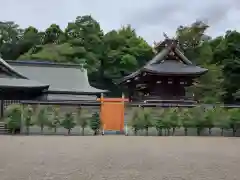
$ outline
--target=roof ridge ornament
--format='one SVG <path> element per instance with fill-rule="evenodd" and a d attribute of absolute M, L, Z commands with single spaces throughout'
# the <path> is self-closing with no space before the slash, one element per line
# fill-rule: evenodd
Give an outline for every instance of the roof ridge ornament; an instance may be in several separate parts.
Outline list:
<path fill-rule="evenodd" d="M 167 47 L 169 47 L 173 49 L 177 48 L 179 46 L 179 42 L 175 37 L 171 38 L 170 38 L 164 31 L 163 36 L 165 39 L 163 41 L 157 42 L 154 41 L 154 49 L 156 50 L 162 47 L 162 48 Z"/>
<path fill-rule="evenodd" d="M 80 64 L 80 69 L 83 70 L 84 68 L 84 64 Z"/>
<path fill-rule="evenodd" d="M 82 72 L 85 70 L 85 66 L 87 65 L 86 60 L 87 59 L 80 59 L 80 63 L 78 64 L 80 64 L 80 68 Z"/>
<path fill-rule="evenodd" d="M 164 35 L 165 39 L 170 39 L 166 33 L 164 31 L 163 33 L 163 37 Z"/>

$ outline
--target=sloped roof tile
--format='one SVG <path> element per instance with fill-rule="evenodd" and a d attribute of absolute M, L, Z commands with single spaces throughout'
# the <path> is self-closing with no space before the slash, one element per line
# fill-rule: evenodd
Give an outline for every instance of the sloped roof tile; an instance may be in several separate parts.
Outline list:
<path fill-rule="evenodd" d="M 161 74 L 180 74 L 178 75 L 196 74 L 194 75 L 202 74 L 208 71 L 208 69 L 202 68 L 198 66 L 193 65 L 191 61 L 176 47 L 171 45 L 167 45 L 166 47 L 155 56 L 154 56 L 152 60 L 148 61 L 145 65 L 138 70 L 123 78 L 119 83 L 120 84 L 125 82 L 130 79 L 134 78 L 144 71 Z M 177 61 L 173 62 L 173 60 L 166 60 L 165 62 L 165 57 L 171 52 L 169 51 L 173 51 L 181 60 L 183 64 Z"/>
<path fill-rule="evenodd" d="M 199 67 L 200 66 L 188 65 L 184 64 L 177 61 L 172 60 L 168 60 L 159 64 L 149 65 L 143 68 L 147 72 L 162 74 L 182 75 L 195 74 L 201 74 L 207 71 L 207 69 Z"/>
<path fill-rule="evenodd" d="M 47 84 L 39 83 L 39 82 L 27 79 L 13 78 L 0 78 L 0 87 L 12 87 L 29 88 L 34 88 L 39 87 L 45 89 L 46 89 L 50 86 Z"/>
<path fill-rule="evenodd" d="M 92 87 L 89 83 L 88 79 L 87 70 L 83 69 L 79 66 L 66 64 L 42 63 L 29 62 L 17 61 L 7 61 L 13 68 L 16 71 L 33 80 L 50 85 L 49 90 L 49 91 L 70 92 L 75 92 L 87 94 L 89 93 L 96 94 L 106 92 L 106 90 L 103 90 Z"/>

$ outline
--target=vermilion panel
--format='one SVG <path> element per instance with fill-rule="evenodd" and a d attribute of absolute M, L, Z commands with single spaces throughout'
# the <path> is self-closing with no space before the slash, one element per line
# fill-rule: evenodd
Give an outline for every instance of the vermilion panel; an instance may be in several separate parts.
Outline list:
<path fill-rule="evenodd" d="M 102 98 L 101 113 L 101 120 L 104 127 L 104 130 L 113 130 L 122 131 L 124 128 L 124 105 L 123 101 L 127 101 L 126 99 L 118 98 L 104 98 L 103 100 Z"/>

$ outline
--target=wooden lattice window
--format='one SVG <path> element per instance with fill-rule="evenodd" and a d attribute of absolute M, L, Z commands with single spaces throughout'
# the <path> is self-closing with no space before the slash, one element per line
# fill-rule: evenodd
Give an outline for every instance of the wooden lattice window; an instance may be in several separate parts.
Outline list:
<path fill-rule="evenodd" d="M 20 102 L 20 100 L 4 100 L 4 108 L 7 108 L 9 105 L 14 104 L 19 104 Z"/>

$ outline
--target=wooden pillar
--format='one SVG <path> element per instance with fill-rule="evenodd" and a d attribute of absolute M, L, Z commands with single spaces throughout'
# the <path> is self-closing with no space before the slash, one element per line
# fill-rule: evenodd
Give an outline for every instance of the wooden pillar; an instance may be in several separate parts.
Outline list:
<path fill-rule="evenodd" d="M 20 128 L 20 133 L 23 134 L 24 133 L 23 128 L 24 130 L 24 116 L 25 110 L 24 112 L 25 106 L 25 104 L 20 104 L 21 106 L 21 115 Z"/>
<path fill-rule="evenodd" d="M 103 109 L 104 101 L 103 93 L 101 93 L 100 102 L 100 119 L 101 123 L 105 122 L 103 120 L 103 111 L 104 113 Z M 102 124 L 102 132 L 101 132 L 103 136 L 105 133 L 105 124 Z"/>
<path fill-rule="evenodd" d="M 4 100 L 0 100 L 0 121 L 3 120 L 4 114 Z"/>
<path fill-rule="evenodd" d="M 132 102 L 134 94 L 133 89 L 133 85 L 132 84 L 128 84 L 128 94 L 129 102 Z"/>
<path fill-rule="evenodd" d="M 120 122 L 124 124 L 120 124 L 120 127 L 123 127 L 123 129 L 120 130 L 123 131 L 124 131 L 124 125 L 125 113 L 125 97 L 124 93 L 122 93 L 122 97 L 121 101 L 123 108 L 122 109 L 123 113 L 122 111 L 122 118 L 121 116 L 122 120 L 122 121 Z"/>

